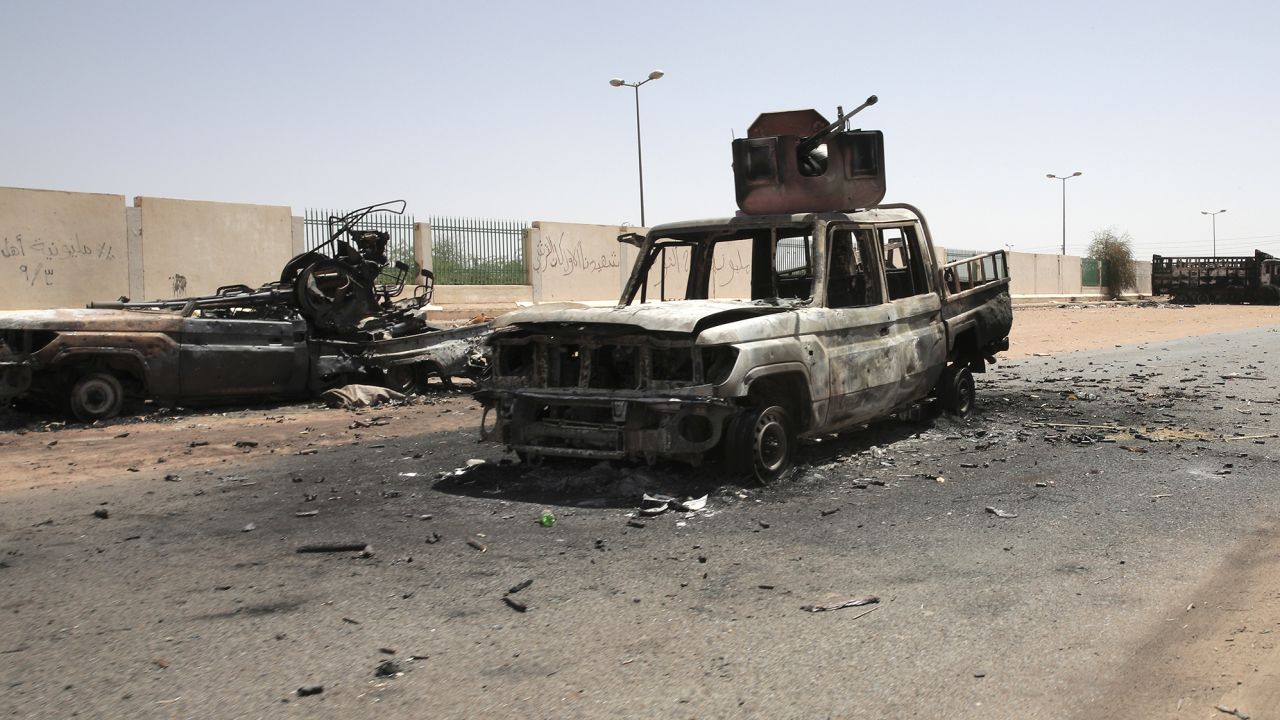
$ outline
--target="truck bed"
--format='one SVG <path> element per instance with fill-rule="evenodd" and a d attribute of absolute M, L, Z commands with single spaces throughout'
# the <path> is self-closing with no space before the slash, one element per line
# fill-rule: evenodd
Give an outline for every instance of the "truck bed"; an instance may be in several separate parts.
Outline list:
<path fill-rule="evenodd" d="M 943 291 L 942 316 L 947 328 L 949 351 L 955 352 L 957 342 L 964 343 L 970 342 L 985 355 L 1008 348 L 1008 335 L 1012 326 L 1012 309 L 1010 296 L 1007 257 L 1003 249 L 947 263 L 940 268 Z"/>

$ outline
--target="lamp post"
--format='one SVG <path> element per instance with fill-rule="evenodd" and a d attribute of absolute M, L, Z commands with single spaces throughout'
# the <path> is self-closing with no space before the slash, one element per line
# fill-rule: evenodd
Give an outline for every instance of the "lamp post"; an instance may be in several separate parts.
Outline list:
<path fill-rule="evenodd" d="M 1226 213 L 1226 209 L 1221 209 L 1215 212 L 1205 211 L 1201 211 L 1203 215 L 1207 215 L 1211 216 L 1213 239 L 1213 257 L 1216 258 L 1216 214 Z"/>
<path fill-rule="evenodd" d="M 646 79 L 635 83 L 630 83 L 618 78 L 614 78 L 609 81 L 610 85 L 616 87 L 626 86 L 634 88 L 635 92 L 636 125 L 640 207 L 640 223 L 642 227 L 647 227 L 645 220 L 643 178 L 643 165 L 641 135 L 639 95 L 639 88 L 648 82 L 662 78 L 665 74 L 660 70 L 652 70 Z"/>
<path fill-rule="evenodd" d="M 1057 179 L 1062 181 L 1062 250 L 1061 254 L 1065 256 L 1066 252 L 1066 207 L 1065 184 L 1068 179 L 1082 175 L 1082 172 L 1077 171 L 1067 176 L 1057 176 L 1053 174 L 1047 174 L 1046 177 L 1050 179 Z"/>

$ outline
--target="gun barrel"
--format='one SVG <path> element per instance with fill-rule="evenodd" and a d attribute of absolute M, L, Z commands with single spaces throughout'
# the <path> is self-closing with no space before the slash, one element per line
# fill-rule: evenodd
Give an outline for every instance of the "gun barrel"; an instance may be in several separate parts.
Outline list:
<path fill-rule="evenodd" d="M 850 118 L 868 107 L 877 103 L 879 98 L 875 95 L 870 95 L 862 104 L 850 111 L 840 116 L 833 122 L 815 134 L 801 141 L 797 149 L 802 156 L 806 155 L 819 145 L 826 137 L 837 130 Z"/>

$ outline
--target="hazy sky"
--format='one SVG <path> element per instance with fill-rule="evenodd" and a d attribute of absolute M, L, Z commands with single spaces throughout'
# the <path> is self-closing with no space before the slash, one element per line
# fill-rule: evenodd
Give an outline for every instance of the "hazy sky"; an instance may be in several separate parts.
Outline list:
<path fill-rule="evenodd" d="M 716 3 L 691 1 L 630 3 L 150 2 L 0 1 L 0 185 L 291 205 L 297 215 L 306 207 L 352 207 L 403 196 L 418 218 L 437 214 L 638 224 L 633 93 L 607 84 L 610 77 L 638 80 L 657 67 L 668 75 L 641 88 L 648 222 L 728 215 L 735 211 L 729 144 L 762 111 L 815 107 L 832 118 L 836 104 L 852 107 L 874 92 L 881 100 L 854 124 L 885 131 L 890 201 L 912 202 L 927 212 L 937 243 L 954 248 L 1056 251 L 1061 241 L 1061 185 L 1044 174 L 1085 173 L 1067 183 L 1068 251 L 1078 254 L 1094 230 L 1111 225 L 1133 234 L 1139 254 L 1209 254 L 1211 221 L 1200 210 L 1229 210 L 1218 218 L 1219 254 L 1265 248 L 1279 254 L 1280 82 L 1280 6 L 1266 2 Z"/>

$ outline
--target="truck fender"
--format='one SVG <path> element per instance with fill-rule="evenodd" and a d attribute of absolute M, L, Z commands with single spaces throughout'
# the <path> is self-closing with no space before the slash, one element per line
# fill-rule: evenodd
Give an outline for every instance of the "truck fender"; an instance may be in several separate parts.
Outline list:
<path fill-rule="evenodd" d="M 804 363 L 791 361 L 755 367 L 751 369 L 745 374 L 742 385 L 743 397 L 749 396 L 752 385 L 762 380 L 784 374 L 802 376 L 809 402 L 806 407 L 801 407 L 802 414 L 795 418 L 801 423 L 801 430 L 819 425 L 827 410 L 827 401 L 825 397 L 815 399 L 813 389 L 812 379 L 808 368 Z"/>

